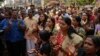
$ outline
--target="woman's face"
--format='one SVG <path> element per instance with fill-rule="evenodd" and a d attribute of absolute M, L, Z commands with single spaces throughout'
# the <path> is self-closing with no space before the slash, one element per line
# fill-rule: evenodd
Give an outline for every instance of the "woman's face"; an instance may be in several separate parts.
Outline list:
<path fill-rule="evenodd" d="M 44 15 L 42 13 L 40 16 L 40 21 L 44 21 L 45 19 Z"/>
<path fill-rule="evenodd" d="M 62 19 L 61 15 L 58 19 L 58 21 L 59 23 Z"/>
<path fill-rule="evenodd" d="M 73 13 L 72 16 L 74 18 L 78 15 L 75 13 Z"/>
<path fill-rule="evenodd" d="M 61 30 L 66 31 L 68 28 L 68 26 L 63 19 L 60 19 L 59 21 L 59 25 Z"/>
<path fill-rule="evenodd" d="M 74 17 L 72 20 L 73 27 L 74 26 L 78 25 L 78 23 Z"/>
<path fill-rule="evenodd" d="M 48 19 L 46 23 L 46 26 L 50 26 L 48 27 L 53 26 L 53 21 L 52 23 L 51 19 Z"/>
<path fill-rule="evenodd" d="M 85 20 L 89 17 L 87 15 L 82 15 L 82 20 Z"/>
<path fill-rule="evenodd" d="M 91 38 L 86 38 L 86 39 L 84 43 L 84 48 L 87 54 L 94 54 L 96 52 L 96 48 Z"/>

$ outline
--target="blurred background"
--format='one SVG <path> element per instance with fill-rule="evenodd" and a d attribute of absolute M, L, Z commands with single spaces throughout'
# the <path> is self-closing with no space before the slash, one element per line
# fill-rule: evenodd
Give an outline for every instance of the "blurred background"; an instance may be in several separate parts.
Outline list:
<path fill-rule="evenodd" d="M 33 4 L 38 7 L 42 6 L 43 7 L 49 5 L 53 3 L 53 4 L 56 3 L 60 3 L 60 4 L 68 6 L 72 4 L 78 6 L 91 5 L 100 6 L 100 0 L 0 0 L 0 7 L 5 7 L 3 6 L 10 7 L 23 7 L 28 6 L 32 4 Z M 98 3 L 98 1 L 99 1 L 99 2 Z"/>

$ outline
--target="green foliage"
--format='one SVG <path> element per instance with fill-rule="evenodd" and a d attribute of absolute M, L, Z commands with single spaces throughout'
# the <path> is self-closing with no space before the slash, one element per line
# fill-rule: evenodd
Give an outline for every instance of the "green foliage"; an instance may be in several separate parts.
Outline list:
<path fill-rule="evenodd" d="M 86 4 L 86 0 L 76 0 L 78 5 L 82 5 Z"/>
<path fill-rule="evenodd" d="M 96 2 L 96 0 L 56 0 L 58 1 L 62 1 L 67 5 L 73 4 L 73 3 L 80 6 L 82 5 L 86 5 L 89 4 L 94 5 Z M 49 3 L 50 0 L 44 0 L 46 5 L 48 3 Z"/>
<path fill-rule="evenodd" d="M 95 2 L 95 0 L 76 0 L 78 5 L 83 5 L 90 4 L 94 4 Z"/>
<path fill-rule="evenodd" d="M 2 1 L 4 0 L 0 0 L 0 2 Z"/>

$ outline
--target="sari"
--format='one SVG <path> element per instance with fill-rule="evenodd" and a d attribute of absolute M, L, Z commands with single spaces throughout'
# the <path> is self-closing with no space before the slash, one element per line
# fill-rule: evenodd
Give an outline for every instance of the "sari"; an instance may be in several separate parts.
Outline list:
<path fill-rule="evenodd" d="M 56 40 L 57 42 L 56 46 L 57 44 L 59 48 L 58 47 L 58 51 L 57 49 L 56 52 L 57 56 L 74 56 L 76 50 L 75 46 L 81 42 L 83 41 L 82 37 L 81 37 L 78 35 L 74 33 L 70 35 L 74 38 L 72 39 L 70 39 L 69 36 L 65 35 L 67 36 L 63 36 L 61 32 L 58 32 Z"/>

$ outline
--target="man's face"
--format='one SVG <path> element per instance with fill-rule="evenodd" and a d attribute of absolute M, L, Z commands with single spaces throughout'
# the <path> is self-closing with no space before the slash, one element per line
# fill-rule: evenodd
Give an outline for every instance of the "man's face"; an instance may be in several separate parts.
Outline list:
<path fill-rule="evenodd" d="M 30 6 L 31 9 L 34 9 L 34 6 Z"/>
<path fill-rule="evenodd" d="M 29 12 L 28 15 L 31 19 L 33 15 L 32 16 L 32 12 Z"/>
<path fill-rule="evenodd" d="M 12 16 L 15 20 L 17 17 L 17 11 L 13 11 L 12 14 Z"/>

